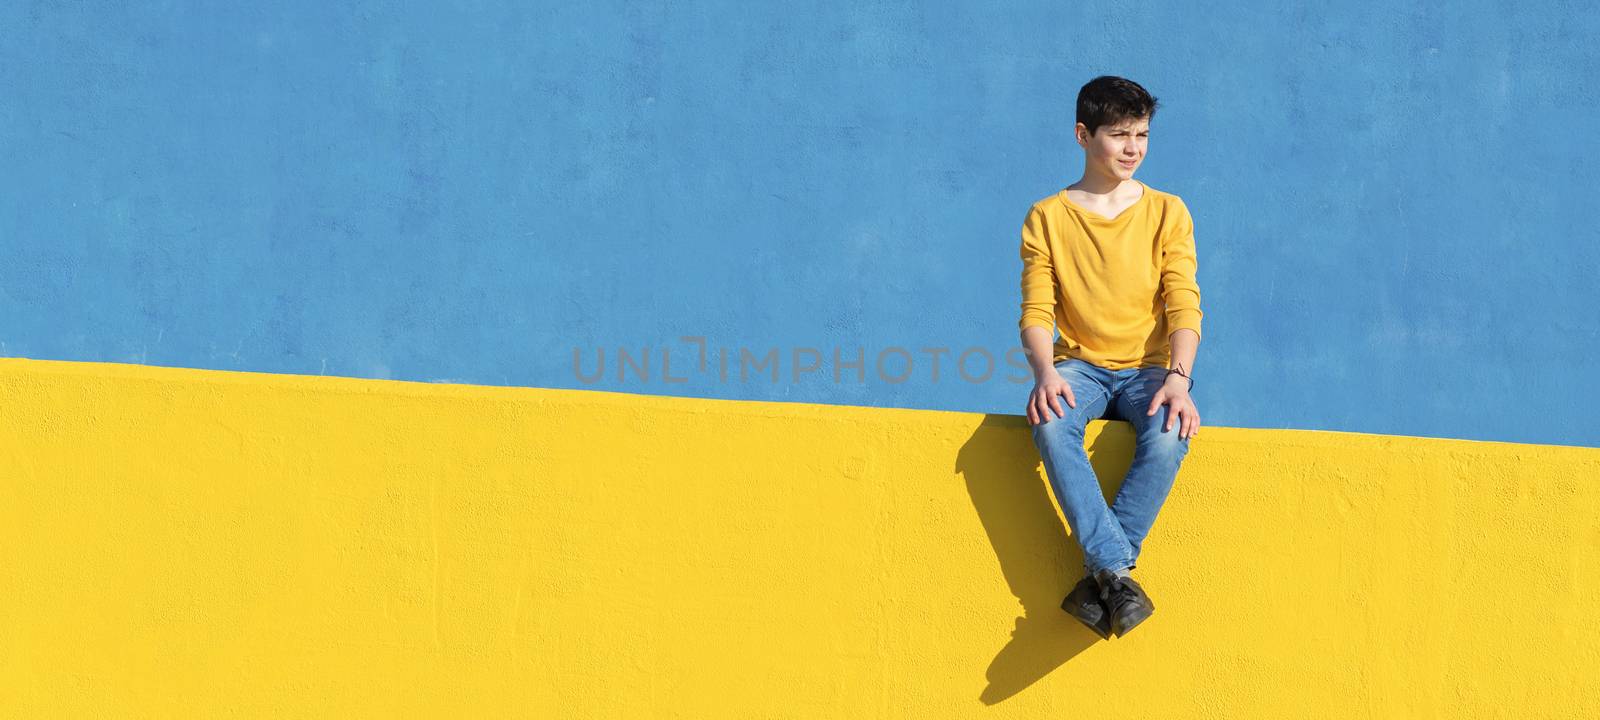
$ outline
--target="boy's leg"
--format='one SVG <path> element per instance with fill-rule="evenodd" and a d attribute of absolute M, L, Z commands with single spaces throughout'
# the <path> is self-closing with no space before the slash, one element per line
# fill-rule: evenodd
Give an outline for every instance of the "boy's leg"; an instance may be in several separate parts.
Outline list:
<path fill-rule="evenodd" d="M 1063 398 L 1058 398 L 1065 417 L 1055 417 L 1053 411 L 1043 423 L 1032 426 L 1032 435 L 1053 490 L 1075 538 L 1084 552 L 1086 569 L 1090 572 L 1122 569 L 1132 565 L 1133 552 L 1116 517 L 1111 512 L 1084 448 L 1086 422 L 1101 417 L 1110 399 L 1109 373 L 1081 360 L 1069 359 L 1055 365 L 1056 369 L 1072 389 L 1077 407 L 1069 407 Z"/>
<path fill-rule="evenodd" d="M 1116 389 L 1113 402 L 1118 413 L 1133 426 L 1136 434 L 1136 445 L 1133 462 L 1111 507 L 1131 550 L 1131 558 L 1136 562 L 1142 545 L 1168 495 L 1180 466 L 1189 448 L 1189 440 L 1179 438 L 1180 420 L 1174 416 L 1172 430 L 1164 430 L 1171 408 L 1163 403 L 1154 415 L 1146 415 L 1149 404 L 1166 379 L 1166 369 L 1153 367 L 1142 369 Z"/>

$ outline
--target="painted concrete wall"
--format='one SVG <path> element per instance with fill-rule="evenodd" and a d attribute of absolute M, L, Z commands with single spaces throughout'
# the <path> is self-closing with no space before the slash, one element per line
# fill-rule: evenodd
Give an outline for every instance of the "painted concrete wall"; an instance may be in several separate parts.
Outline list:
<path fill-rule="evenodd" d="M 0 589 L 0 716 L 725 717 L 1056 717 L 1112 704 L 1127 717 L 1591 717 L 1600 712 L 1600 485 L 1600 450 L 1324 432 L 1211 428 L 1197 439 L 1139 563 L 1157 613 L 1127 637 L 1103 643 L 1057 609 L 1081 559 L 1052 503 L 1024 422 L 1012 416 L 293 376 L 0 359 Z M 1132 437 L 1125 423 L 1092 423 L 1089 449 L 1109 494 L 1128 466 Z"/>
<path fill-rule="evenodd" d="M 1571 390 L 1597 374 L 1599 235 L 1590 208 L 1597 183 L 1600 16 L 1581 3 L 1338 3 L 1317 8 L 1276 3 L 840 3 L 822 7 L 739 3 L 474 3 L 450 5 L 289 1 L 247 6 L 182 1 L 153 3 L 0 3 L 0 356 L 1020 414 L 1027 386 L 1006 381 L 1005 353 L 1017 345 L 1019 225 L 1029 204 L 1076 179 L 1082 160 L 1069 139 L 1075 90 L 1101 72 L 1135 77 L 1163 100 L 1142 179 L 1185 198 L 1195 215 L 1206 332 L 1194 392 L 1207 423 L 1600 446 L 1600 430 Z M 651 376 L 618 375 L 617 349 L 651 354 Z M 963 351 L 975 377 L 986 353 L 999 367 L 985 382 L 963 380 L 953 365 Z M 606 350 L 604 379 L 588 384 L 574 368 L 574 349 L 589 366 Z M 739 351 L 782 363 L 739 377 Z M 719 348 L 732 352 L 732 371 L 719 373 Z"/>

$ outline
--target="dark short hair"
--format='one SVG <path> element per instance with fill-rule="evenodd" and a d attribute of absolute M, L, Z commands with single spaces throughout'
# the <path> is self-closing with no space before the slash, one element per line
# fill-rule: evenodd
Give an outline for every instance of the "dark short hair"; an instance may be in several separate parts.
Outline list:
<path fill-rule="evenodd" d="M 1102 125 L 1114 125 L 1126 120 L 1151 119 L 1159 105 L 1156 99 L 1138 83 L 1121 77 L 1107 75 L 1097 77 L 1082 86 L 1077 97 L 1076 121 L 1083 124 L 1092 136 Z"/>

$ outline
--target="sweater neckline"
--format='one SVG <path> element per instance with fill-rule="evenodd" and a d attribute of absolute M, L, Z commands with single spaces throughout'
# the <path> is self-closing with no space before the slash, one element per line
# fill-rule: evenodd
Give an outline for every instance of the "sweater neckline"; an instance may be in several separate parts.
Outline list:
<path fill-rule="evenodd" d="M 1134 179 L 1143 188 L 1140 197 L 1113 218 L 1109 218 L 1081 207 L 1069 199 L 1065 188 L 1058 193 L 1059 200 L 1068 208 L 1091 220 L 1103 223 L 1115 223 L 1127 218 L 1131 213 L 1149 200 L 1153 192 L 1151 188 L 1140 180 Z"/>

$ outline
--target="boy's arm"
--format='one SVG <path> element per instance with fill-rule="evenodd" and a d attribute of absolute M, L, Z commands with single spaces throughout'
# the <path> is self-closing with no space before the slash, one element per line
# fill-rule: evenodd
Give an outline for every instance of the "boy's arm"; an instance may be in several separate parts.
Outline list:
<path fill-rule="evenodd" d="M 1021 317 L 1019 323 L 1022 343 L 1036 379 L 1046 370 L 1053 369 L 1053 343 L 1055 331 L 1055 314 L 1056 290 L 1049 246 L 1045 233 L 1042 213 L 1036 208 L 1031 208 L 1025 220 L 1021 234 L 1021 257 L 1023 266 L 1021 278 Z M 1043 329 L 1030 331 L 1031 326 Z"/>
<path fill-rule="evenodd" d="M 1194 238 L 1193 222 L 1186 206 L 1180 200 L 1177 204 L 1174 224 L 1163 241 L 1161 281 L 1171 353 L 1171 368 L 1180 369 L 1186 374 L 1191 371 L 1201 336 L 1200 290 L 1197 281 L 1197 257 Z"/>
<path fill-rule="evenodd" d="M 1170 368 L 1186 374 L 1191 373 L 1200 338 L 1201 313 L 1199 288 L 1196 279 L 1197 264 L 1192 218 L 1180 200 L 1176 205 L 1175 222 L 1163 241 L 1161 277 L 1170 347 Z M 1189 391 L 1191 380 L 1174 373 L 1169 373 L 1162 387 L 1155 393 L 1146 415 L 1153 416 L 1164 403 L 1170 410 L 1164 424 L 1164 431 L 1171 431 L 1176 423 L 1179 437 L 1183 439 L 1194 438 L 1202 421 Z"/>
<path fill-rule="evenodd" d="M 1189 328 L 1181 328 L 1171 333 L 1169 340 L 1171 347 L 1171 360 L 1168 368 L 1180 370 L 1184 375 L 1189 375 L 1193 366 L 1199 343 L 1199 335 Z M 1169 375 L 1168 382 L 1181 382 L 1184 388 L 1188 389 L 1189 381 L 1183 378 Z"/>
<path fill-rule="evenodd" d="M 1026 356 L 1034 377 L 1037 381 L 1045 372 L 1054 368 L 1053 353 L 1053 329 L 1047 330 L 1038 326 L 1029 326 L 1022 329 L 1021 334 Z"/>

